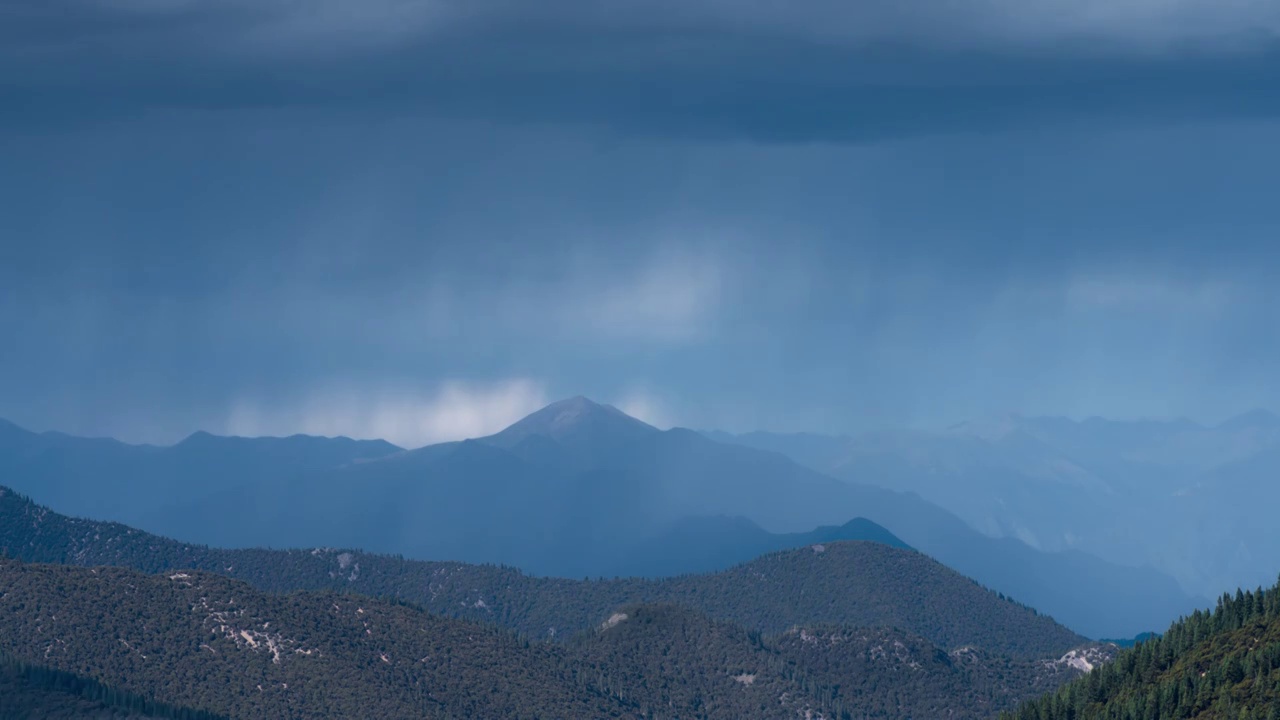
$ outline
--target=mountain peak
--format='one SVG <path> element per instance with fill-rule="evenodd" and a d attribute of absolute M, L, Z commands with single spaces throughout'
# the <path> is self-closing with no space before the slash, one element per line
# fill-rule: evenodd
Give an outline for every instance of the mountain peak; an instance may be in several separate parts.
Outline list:
<path fill-rule="evenodd" d="M 203 430 L 196 430 L 177 443 L 176 446 L 190 446 L 200 444 L 205 444 L 218 441 L 221 437 Z"/>
<path fill-rule="evenodd" d="M 613 406 L 597 403 L 583 396 L 575 396 L 549 405 L 529 415 L 488 439 L 493 444 L 508 448 L 513 447 L 530 436 L 542 436 L 561 442 L 584 435 L 595 437 L 634 437 L 659 430 L 625 413 Z"/>

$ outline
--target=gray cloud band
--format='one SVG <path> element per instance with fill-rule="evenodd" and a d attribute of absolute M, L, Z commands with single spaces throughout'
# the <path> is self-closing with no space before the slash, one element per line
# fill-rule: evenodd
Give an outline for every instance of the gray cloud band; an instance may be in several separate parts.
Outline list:
<path fill-rule="evenodd" d="M 898 3 L 816 3 L 782 13 L 771 3 L 550 3 L 546 4 L 423 2 L 188 2 L 175 5 L 139 1 L 63 2 L 18 2 L 0 32 L 0 123 L 31 126 L 164 108 L 336 107 L 361 113 L 413 113 L 517 123 L 580 123 L 644 135 L 789 141 L 859 142 L 960 130 L 1018 127 L 1099 115 L 1169 120 L 1191 117 L 1267 117 L 1280 112 L 1280 45 L 1280 12 L 1273 3 L 1109 3 L 1100 10 L 1087 3 L 1046 2 Z"/>

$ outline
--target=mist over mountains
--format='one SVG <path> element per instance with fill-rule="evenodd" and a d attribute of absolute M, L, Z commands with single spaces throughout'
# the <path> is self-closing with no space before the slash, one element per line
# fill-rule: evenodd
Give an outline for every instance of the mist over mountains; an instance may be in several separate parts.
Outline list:
<path fill-rule="evenodd" d="M 776 635 L 803 624 L 904 629 L 949 650 L 970 646 L 1017 658 L 1050 658 L 1087 643 L 1084 638 L 1032 609 L 1001 596 L 914 550 L 873 540 L 838 540 L 767 553 L 716 572 L 660 578 L 570 579 L 531 576 L 509 567 L 411 559 L 340 548 L 278 550 L 213 548 L 182 543 L 119 524 L 63 516 L 0 487 L 0 551 L 25 563 L 52 563 L 91 567 L 112 566 L 165 575 L 188 570 L 226 575 L 268 592 L 331 591 L 408 601 L 436 614 L 505 627 L 531 639 L 561 641 L 595 627 L 624 605 L 675 604 L 752 631 Z"/>
<path fill-rule="evenodd" d="M 0 720 L 1280 720 L 1280 331 L 1280 0 L 867 0 L 860 2 L 493 0 L 0 0 Z"/>
<path fill-rule="evenodd" d="M 405 451 L 385 443 L 304 437 L 245 439 L 196 434 L 173 446 L 162 448 L 27 432 L 9 425 L 0 444 L 0 466 L 11 487 L 63 513 L 121 522 L 184 541 L 227 547 L 350 547 L 423 559 L 508 564 L 535 574 L 567 577 L 660 576 L 720 569 L 767 551 L 833 539 L 862 539 L 862 533 L 884 533 L 1090 637 L 1129 637 L 1161 626 L 1199 603 L 1157 571 L 1113 563 L 1073 548 L 1037 549 L 1017 538 L 988 536 L 921 495 L 875 486 L 892 483 L 870 474 L 862 483 L 835 479 L 775 452 L 716 441 L 684 428 L 660 431 L 617 410 L 579 397 L 549 405 L 493 436 Z M 849 527 L 852 518 L 865 518 L 879 527 Z"/>
<path fill-rule="evenodd" d="M 741 435 L 708 432 L 709 437 L 782 453 L 799 462 L 834 477 L 914 493 L 951 511 L 988 536 L 1016 538 L 1035 548 L 1053 551 L 1076 549 L 1125 565 L 1153 567 L 1176 578 L 1190 593 L 1211 596 L 1223 587 L 1264 585 L 1272 581 L 1280 559 L 1280 528 L 1263 508 L 1280 503 L 1280 416 L 1257 409 L 1208 427 L 1191 421 L 1123 421 L 1009 416 L 995 421 L 964 423 L 939 432 L 907 431 L 869 433 L 847 437 L 753 433 Z"/>
<path fill-rule="evenodd" d="M 913 715 L 982 718 L 1058 687 L 1116 654 L 1114 645 L 1091 643 L 1036 610 L 1011 601 L 909 548 L 867 520 L 822 532 L 873 531 L 880 540 L 838 541 L 771 553 L 723 571 L 657 579 L 576 580 L 534 577 L 499 566 L 422 561 L 329 547 L 306 550 L 222 549 L 186 544 L 113 523 L 66 517 L 0 486 L 0 684 L 7 692 L 0 705 L 21 717 L 73 712 L 188 719 L 300 714 L 305 716 L 494 717 L 789 717 L 874 718 Z"/>
<path fill-rule="evenodd" d="M 1089 553 L 1083 527 L 1125 527 L 1112 503 L 1124 498 L 1139 515 L 1161 491 L 1179 498 L 1257 482 L 1272 454 L 1272 416 L 1254 412 L 1215 426 L 1020 418 L 921 432 L 838 437 L 659 430 L 614 408 L 579 397 L 548 405 L 494 435 L 406 450 L 384 442 L 315 437 L 245 438 L 196 433 L 170 447 L 143 446 L 0 426 L 0 684 L 14 713 L 96 713 L 105 717 L 399 716 L 815 717 L 842 719 L 1083 712 L 1095 676 L 1119 691 L 1108 706 L 1132 706 L 1131 692 L 1186 714 L 1207 702 L 1264 720 L 1265 686 L 1240 689 L 1231 657 L 1182 631 L 1234 632 L 1223 641 L 1247 647 L 1239 675 L 1263 679 L 1280 655 L 1271 644 L 1274 595 L 1227 596 L 1212 618 L 1195 609 L 1206 605 L 1141 553 Z M 1218 657 L 1207 680 L 1148 650 L 1167 641 L 1151 634 L 1130 651 L 1088 637 L 1131 637 L 1188 616 L 1171 627 L 1172 652 Z M 1162 667 L 1156 690 L 1132 669 L 1152 661 Z M 1194 702 L 1163 687 L 1171 682 L 1204 687 Z M 1244 526 L 1235 537 L 1242 542 L 1267 540 Z"/>

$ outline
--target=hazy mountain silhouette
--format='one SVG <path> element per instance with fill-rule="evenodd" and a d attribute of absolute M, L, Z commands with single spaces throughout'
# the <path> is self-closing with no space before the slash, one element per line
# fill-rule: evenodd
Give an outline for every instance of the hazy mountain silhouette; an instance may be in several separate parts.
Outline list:
<path fill-rule="evenodd" d="M 831 542 L 857 540 L 870 541 L 904 549 L 910 547 L 884 528 L 865 518 L 857 518 L 840 526 L 824 526 L 809 532 L 778 534 L 770 533 L 745 517 L 714 516 L 682 518 L 627 551 L 616 565 L 616 573 L 623 576 L 657 577 L 691 573 L 705 573 L 723 569 L 771 552 Z"/>
<path fill-rule="evenodd" d="M 422 558 L 510 564 L 538 574 L 578 577 L 628 573 L 645 555 L 645 546 L 662 547 L 661 535 L 685 517 L 745 517 L 771 533 L 803 533 L 864 516 L 906 543 L 1090 636 L 1130 636 L 1162 625 L 1194 605 L 1170 579 L 1152 571 L 1122 568 L 1082 553 L 1043 553 L 1016 541 L 986 537 L 952 514 L 914 495 L 840 481 L 802 466 L 783 455 L 714 441 L 687 429 L 660 431 L 607 407 L 577 398 L 547 407 L 492 437 L 401 452 L 389 445 L 309 438 L 323 453 L 279 456 L 263 449 L 288 440 L 223 439 L 226 451 L 193 452 L 219 440 L 202 436 L 169 448 L 117 447 L 131 458 L 130 463 L 101 464 L 101 471 L 76 483 L 86 493 L 73 499 L 50 491 L 49 474 L 7 473 L 11 486 L 58 510 L 123 522 L 188 541 L 228 547 L 345 546 Z M 684 569 L 647 563 L 639 564 L 654 575 Z M 757 549 L 747 542 L 748 549 L 719 556 L 737 560 Z M 705 570 L 718 554 L 714 550 L 694 566 Z M 164 478 L 166 493 L 155 495 L 155 478 Z M 192 465 L 171 464 L 174 458 L 186 459 Z"/>
<path fill-rule="evenodd" d="M 1268 582 L 1280 560 L 1280 530 L 1267 509 L 1280 502 L 1280 418 L 1265 410 L 1253 410 L 1210 427 L 1187 420 L 1166 421 L 1007 417 L 992 421 L 964 423 L 940 432 L 910 431 L 867 433 L 850 437 L 756 433 L 738 435 L 710 432 L 712 438 L 783 453 L 814 469 L 845 480 L 915 493 L 953 512 L 988 536 L 1017 538 L 1037 548 L 1054 551 L 1076 549 L 1125 565 L 1153 567 L 1175 577 L 1193 592 L 1208 595 L 1220 588 Z"/>
<path fill-rule="evenodd" d="M 1258 428 L 1271 429 L 1280 428 L 1280 416 L 1262 408 L 1256 408 L 1228 419 L 1216 426 L 1217 430 L 1234 431 Z"/>
<path fill-rule="evenodd" d="M 595 453 L 658 434 L 659 430 L 609 405 L 598 404 L 580 396 L 553 403 L 529 415 L 496 434 L 483 439 L 486 443 L 511 450 L 531 439 L 540 442 L 550 440 L 571 451 Z"/>
<path fill-rule="evenodd" d="M 399 453 L 401 449 L 387 442 L 304 436 L 247 438 L 217 436 L 200 431 L 171 446 L 131 445 L 107 438 L 80 438 L 55 432 L 33 433 L 10 424 L 0 429 L 0 475 L 16 488 L 68 513 L 132 523 L 159 532 L 177 532 L 189 527 L 181 509 L 216 494 L 225 488 L 267 487 L 320 470 Z"/>

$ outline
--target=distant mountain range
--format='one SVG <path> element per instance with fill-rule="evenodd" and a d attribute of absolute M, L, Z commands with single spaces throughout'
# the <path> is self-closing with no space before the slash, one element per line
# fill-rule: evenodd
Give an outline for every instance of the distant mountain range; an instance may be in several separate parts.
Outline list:
<path fill-rule="evenodd" d="M 1257 409 L 1211 427 L 1188 421 L 1120 421 L 1010 416 L 993 421 L 964 423 L 940 432 L 912 431 L 878 432 L 842 437 L 809 434 L 705 433 L 709 438 L 780 453 L 819 472 L 849 481 L 916 493 L 952 512 L 987 535 L 1018 539 L 1033 547 L 1049 551 L 1080 550 L 1120 564 L 1153 567 L 1176 578 L 1193 594 L 1211 596 L 1220 588 L 1269 582 L 1280 563 L 1280 526 L 1269 509 L 1280 503 L 1280 416 Z"/>
<path fill-rule="evenodd" d="M 954 515 L 916 495 L 833 479 L 778 453 L 715 441 L 687 429 L 660 431 L 611 407 L 576 398 L 546 407 L 494 436 L 406 451 L 385 443 L 305 437 L 244 439 L 197 434 L 171 447 L 128 446 L 114 441 L 30 433 L 10 425 L 0 428 L 0 477 L 4 483 L 61 512 L 120 522 L 186 541 L 228 547 L 352 547 L 425 559 L 508 564 L 536 574 L 575 578 L 640 574 L 659 576 L 724 568 L 762 551 L 829 538 L 814 526 L 842 527 L 851 517 L 867 518 L 901 541 L 1091 637 L 1126 637 L 1157 628 L 1198 604 L 1168 577 L 1154 571 L 1114 565 L 1080 551 L 1044 552 L 1017 540 L 984 536 Z"/>
<path fill-rule="evenodd" d="M 660 432 L 607 407 L 580 399 L 552 406 L 493 437 L 406 451 L 384 444 L 307 437 L 250 439 L 198 435 L 167 449 L 2 428 L 0 470 L 45 480 L 72 501 L 149 489 L 164 497 L 147 508 L 114 499 L 114 511 L 135 512 L 200 533 L 397 537 L 419 549 L 438 541 L 439 526 L 417 535 L 412 522 L 441 522 L 453 511 L 470 510 L 446 526 L 486 555 L 512 551 L 515 545 L 485 535 L 507 529 L 528 540 L 558 528 L 554 543 L 524 549 L 526 562 L 565 562 L 566 540 L 602 544 L 585 552 L 634 577 L 588 580 L 536 576 L 502 565 L 418 560 L 322 545 L 303 550 L 225 549 L 180 542 L 114 522 L 69 517 L 0 486 L 0 716 L 16 717 L 208 718 L 403 716 L 424 717 L 991 718 L 1211 718 L 1277 720 L 1280 687 L 1280 588 L 1224 595 L 1213 613 L 1197 611 L 1127 650 L 1088 641 L 1050 618 L 981 586 L 912 547 L 957 564 L 1005 561 L 1027 587 L 1065 591 L 1059 573 L 1089 585 L 1059 599 L 1076 607 L 1121 608 L 1162 599 L 1139 572 L 1076 552 L 1043 552 L 1010 538 L 988 538 L 915 495 L 836 481 L 769 451 L 735 444 L 786 444 L 786 436 L 707 439 L 686 431 Z M 963 428 L 946 458 L 1018 458 L 1021 469 L 1039 467 L 1041 447 L 1005 425 Z M 779 485 L 812 503 L 856 503 L 867 516 L 802 531 L 785 526 L 804 514 L 803 504 Z M 1233 420 L 1227 432 L 1263 437 L 1264 414 Z M 1085 493 L 1098 491 L 1098 476 L 1062 470 Z M 1242 463 L 1265 468 L 1268 451 L 1251 447 Z M 810 463 L 832 440 L 806 436 Z M 496 490 L 497 521 L 483 512 L 482 494 Z M 1164 429 L 1143 426 L 1126 431 L 1151 443 Z M 1222 489 L 1241 478 L 1211 464 Z M 368 518 L 376 510 L 393 532 L 380 536 Z M 757 498 L 719 499 L 734 483 Z M 1180 461 L 1213 453 L 1179 446 Z M 124 468 L 147 481 L 136 485 L 113 474 Z M 186 489 L 183 476 L 213 484 Z M 631 494 L 645 482 L 656 498 Z"/>

